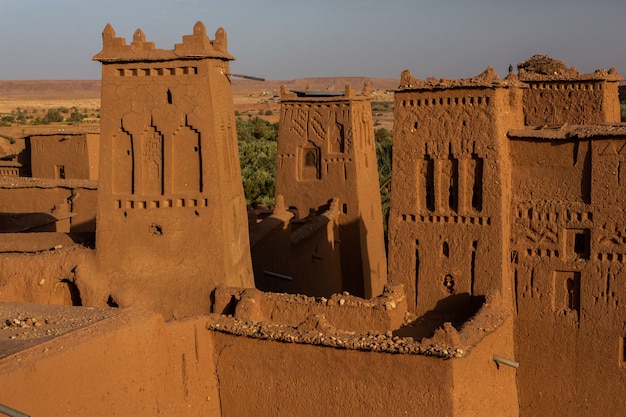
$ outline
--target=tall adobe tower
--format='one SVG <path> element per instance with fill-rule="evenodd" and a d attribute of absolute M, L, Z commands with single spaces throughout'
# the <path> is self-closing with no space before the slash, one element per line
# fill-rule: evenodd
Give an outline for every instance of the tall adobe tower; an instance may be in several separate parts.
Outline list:
<path fill-rule="evenodd" d="M 370 297 L 381 294 L 386 281 L 386 265 L 380 196 L 369 90 L 367 84 L 362 95 L 356 95 L 351 87 L 347 86 L 345 92 L 329 92 L 299 91 L 292 93 L 282 91 L 277 163 L 276 196 L 282 195 L 286 205 L 296 208 L 301 216 L 320 211 L 334 197 L 338 198 L 341 213 L 338 220 L 340 240 L 342 289 L 356 295 Z"/>
<path fill-rule="evenodd" d="M 417 80 L 407 71 L 403 72 L 400 89 L 395 92 L 393 187 L 389 225 L 390 231 L 390 250 L 389 273 L 391 282 L 404 284 L 409 308 L 420 315 L 432 310 L 460 313 L 472 311 L 475 298 L 487 295 L 491 291 L 500 291 L 507 297 L 510 291 L 508 250 L 509 240 L 510 169 L 507 130 L 523 126 L 522 91 L 515 76 L 502 80 L 489 68 L 482 75 L 466 80 Z"/>
<path fill-rule="evenodd" d="M 134 34 L 132 43 L 127 46 L 124 38 L 117 38 L 112 27 L 107 25 L 103 33 L 103 50 L 92 59 L 102 62 L 101 138 L 97 235 L 97 259 L 102 278 L 110 280 L 111 301 L 123 306 L 143 306 L 160 312 L 169 318 L 209 312 L 210 292 L 219 284 L 253 288 L 246 211 L 240 172 L 231 85 L 229 78 L 229 61 L 234 59 L 227 51 L 226 32 L 218 28 L 213 41 L 208 38 L 204 24 L 197 21 L 192 32 L 171 50 L 156 49 L 139 28 Z"/>

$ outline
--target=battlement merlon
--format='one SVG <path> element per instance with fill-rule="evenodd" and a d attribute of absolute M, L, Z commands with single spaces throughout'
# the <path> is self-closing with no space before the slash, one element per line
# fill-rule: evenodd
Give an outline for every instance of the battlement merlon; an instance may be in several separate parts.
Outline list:
<path fill-rule="evenodd" d="M 509 88 L 513 87 L 524 88 L 528 87 L 520 82 L 516 74 L 509 74 L 506 78 L 502 79 L 497 75 L 492 67 L 488 67 L 485 71 L 479 75 L 471 78 L 454 80 L 455 79 L 448 79 L 428 78 L 424 80 L 417 79 L 412 76 L 409 70 L 404 70 L 401 75 L 401 83 L 396 91 L 419 90 L 437 90 L 467 88 Z"/>
<path fill-rule="evenodd" d="M 111 24 L 107 24 L 102 33 L 103 41 L 103 49 L 91 59 L 105 63 L 118 62 L 165 61 L 179 59 L 199 59 L 212 58 L 226 60 L 232 60 L 236 59 L 227 52 L 227 35 L 223 28 L 217 28 L 214 40 L 210 40 L 206 33 L 206 28 L 202 22 L 198 21 L 194 26 L 192 35 L 183 35 L 183 42 L 175 45 L 173 50 L 156 49 L 153 42 L 147 42 L 144 34 L 139 28 L 134 32 L 132 44 L 127 45 L 125 38 L 116 37 L 116 34 Z"/>

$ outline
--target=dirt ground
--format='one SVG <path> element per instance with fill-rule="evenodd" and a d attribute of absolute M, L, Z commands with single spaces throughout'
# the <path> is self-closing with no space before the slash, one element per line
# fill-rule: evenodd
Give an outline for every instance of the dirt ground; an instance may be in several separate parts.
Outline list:
<path fill-rule="evenodd" d="M 120 309 L 91 307 L 84 308 L 65 306 L 52 306 L 41 304 L 12 303 L 0 302 L 0 358 L 4 357 L 57 336 L 67 333 L 119 314 Z"/>

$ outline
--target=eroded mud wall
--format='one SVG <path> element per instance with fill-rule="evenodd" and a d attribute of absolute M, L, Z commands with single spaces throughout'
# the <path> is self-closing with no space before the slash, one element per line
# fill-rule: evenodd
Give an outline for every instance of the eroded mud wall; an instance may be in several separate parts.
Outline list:
<path fill-rule="evenodd" d="M 336 415 L 370 416 L 391 415 L 452 415 L 452 362 L 424 356 L 399 355 L 354 351 L 256 340 L 215 333 L 216 361 L 223 417 L 251 415 L 260 416 L 290 415 L 305 416 Z"/>
<path fill-rule="evenodd" d="M 626 292 L 620 283 L 625 277 L 626 247 L 624 241 L 626 220 L 622 208 L 626 199 L 621 172 L 622 158 L 621 149 L 626 141 L 626 137 L 600 137 L 583 140 L 528 139 L 512 141 L 514 167 L 513 176 L 516 192 L 512 207 L 512 240 L 511 263 L 517 315 L 515 332 L 516 356 L 520 363 L 518 378 L 521 416 L 574 415 L 580 416 L 617 415 L 623 411 L 623 399 L 626 394 L 626 380 L 624 348 L 626 315 L 622 305 Z"/>
<path fill-rule="evenodd" d="M 83 305 L 83 300 L 75 281 L 75 271 L 78 266 L 92 260 L 94 255 L 92 250 L 76 245 L 66 234 L 58 233 L 35 233 L 31 234 L 0 234 L 0 249 L 4 252 L 0 254 L 0 301 L 46 304 L 73 305 Z"/>
<path fill-rule="evenodd" d="M 43 219 L 33 222 L 14 222 L 9 218 L 13 215 L 45 214 L 54 211 L 75 214 L 57 223 L 53 218 L 49 218 L 49 223 L 43 225 L 36 230 L 41 231 L 78 232 L 95 232 L 96 225 L 97 197 L 96 182 L 66 181 L 44 181 L 25 179 L 19 179 L 18 185 L 0 186 L 0 226 L 5 231 L 15 232 L 26 231 L 30 224 L 36 225 L 42 223 Z"/>
<path fill-rule="evenodd" d="M 454 360 L 454 390 L 452 395 L 454 400 L 454 415 L 466 417 L 481 417 L 487 415 L 503 417 L 515 417 L 519 415 L 517 376 L 518 370 L 512 367 L 497 363 L 493 359 L 494 355 L 516 361 L 513 339 L 514 317 L 510 315 L 495 331 L 488 335 L 472 348 L 471 352 L 464 357 Z"/>
<path fill-rule="evenodd" d="M 78 134 L 36 135 L 30 137 L 31 161 L 31 167 L 32 177 L 39 178 L 64 179 L 82 179 L 97 180 L 98 176 L 99 148 L 99 134 L 89 133 Z"/>
<path fill-rule="evenodd" d="M 3 388 L 0 394 L 0 402 L 33 416 L 157 416 L 161 415 L 220 416 L 219 399 L 207 332 L 200 321 L 175 323 L 167 326 L 158 315 L 134 310 L 44 343 L 0 360 L 0 384 Z"/>

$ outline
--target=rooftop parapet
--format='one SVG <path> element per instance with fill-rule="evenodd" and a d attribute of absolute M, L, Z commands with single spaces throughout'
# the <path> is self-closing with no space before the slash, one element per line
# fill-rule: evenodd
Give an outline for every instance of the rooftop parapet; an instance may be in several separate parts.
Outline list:
<path fill-rule="evenodd" d="M 194 26 L 192 35 L 183 35 L 183 42 L 175 45 L 173 50 L 156 49 L 153 42 L 147 42 L 145 35 L 141 29 L 137 29 L 134 33 L 132 43 L 127 46 L 125 38 L 116 37 L 116 34 L 111 24 L 107 24 L 102 33 L 103 41 L 103 50 L 95 55 L 92 59 L 103 63 L 114 62 L 159 61 L 164 61 L 178 59 L 193 59 L 214 58 L 226 60 L 234 60 L 233 56 L 227 52 L 227 35 L 223 28 L 217 28 L 214 40 L 210 40 L 206 33 L 206 26 L 199 20 Z"/>
<path fill-rule="evenodd" d="M 584 74 L 579 73 L 573 66 L 573 70 L 565 73 L 557 73 L 550 75 L 528 72 L 522 69 L 519 70 L 519 77 L 520 81 L 527 82 L 537 81 L 541 82 L 550 81 L 609 81 L 618 82 L 625 79 L 619 74 L 615 68 L 611 68 L 607 71 L 604 69 L 599 69 L 592 73 Z"/>
<path fill-rule="evenodd" d="M 414 78 L 411 74 L 409 70 L 404 70 L 401 75 L 401 81 L 397 91 L 410 90 L 436 90 L 462 88 L 483 88 L 506 87 L 523 87 L 515 74 L 510 74 L 504 79 L 500 78 L 495 72 L 493 67 L 489 66 L 483 73 L 475 77 L 455 80 L 451 79 L 440 79 L 432 77 L 422 80 Z"/>
<path fill-rule="evenodd" d="M 281 101 L 310 101 L 314 100 L 325 101 L 335 101 L 345 99 L 371 99 L 371 86 L 369 82 L 365 82 L 362 90 L 360 94 L 357 94 L 351 85 L 347 84 L 344 91 L 324 90 L 312 90 L 310 86 L 307 85 L 304 90 L 292 90 L 288 91 L 284 85 L 280 88 Z"/>
<path fill-rule="evenodd" d="M 568 67 L 563 62 L 544 55 L 536 55 L 517 65 L 520 82 L 539 81 L 620 81 L 625 79 L 614 68 L 610 68 L 608 72 L 604 69 L 599 69 L 592 73 L 586 74 L 582 74 L 574 67 Z"/>

